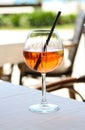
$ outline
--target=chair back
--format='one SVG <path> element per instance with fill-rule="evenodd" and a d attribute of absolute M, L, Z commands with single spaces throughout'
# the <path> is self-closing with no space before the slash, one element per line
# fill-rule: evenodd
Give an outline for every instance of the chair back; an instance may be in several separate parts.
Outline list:
<path fill-rule="evenodd" d="M 77 16 L 75 23 L 75 27 L 73 39 L 73 41 L 72 39 L 73 43 L 79 43 L 83 29 L 83 26 L 85 22 L 85 11 L 82 10 L 82 12 L 81 10 Z"/>
<path fill-rule="evenodd" d="M 73 46 L 69 49 L 69 58 L 72 62 L 71 67 L 71 72 L 72 70 L 75 58 L 77 53 L 77 49 L 78 49 L 81 37 L 82 33 L 85 33 L 83 30 L 84 30 L 85 16 L 85 11 L 82 10 L 82 12 L 81 10 L 77 16 L 75 23 L 75 28 L 73 37 L 72 42 Z"/>

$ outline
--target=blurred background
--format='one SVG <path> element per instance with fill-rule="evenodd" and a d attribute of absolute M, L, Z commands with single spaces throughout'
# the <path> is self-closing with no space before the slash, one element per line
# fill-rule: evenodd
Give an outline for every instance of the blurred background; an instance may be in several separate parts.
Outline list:
<path fill-rule="evenodd" d="M 61 11 L 62 13 L 57 25 L 56 28 L 59 33 L 61 38 L 65 40 L 73 37 L 75 25 L 75 21 L 78 14 L 81 10 L 85 10 L 85 0 L 4 0 L 0 0 L 0 47 L 2 47 L 2 46 L 7 49 L 8 46 L 7 45 L 15 44 L 16 45 L 17 43 L 22 44 L 24 43 L 29 30 L 35 28 L 51 28 L 51 24 L 52 25 L 58 11 Z M 0 79 L 4 80 L 9 81 L 15 84 L 20 84 L 20 75 L 21 73 L 19 68 L 18 67 L 18 62 L 16 62 L 13 64 L 8 60 L 8 62 L 2 64 L 1 58 L 4 59 L 6 58 L 6 54 L 2 55 L 2 52 L 0 51 L 1 55 L 0 62 L 1 62 L 0 71 Z M 76 58 L 75 67 L 74 66 L 75 70 L 74 73 L 72 75 L 77 77 L 85 74 L 85 51 L 82 51 L 85 47 L 84 34 L 81 38 L 80 42 L 81 42 L 78 52 L 79 52 Z M 40 77 L 36 78 L 32 76 L 28 73 L 28 76 L 24 76 L 22 80 L 24 86 L 29 86 L 36 88 L 34 87 L 41 84 L 41 79 Z M 60 90 L 52 92 L 54 94 L 60 95 L 65 97 L 69 97 L 69 95 L 68 90 L 64 89 L 65 90 Z M 76 88 L 83 94 L 84 98 L 85 97 L 85 93 L 84 92 L 85 88 L 85 84 L 82 84 L 82 89 L 79 87 Z M 52 78 L 47 77 L 47 82 L 54 81 L 55 81 L 56 77 L 50 77 Z M 20 62 L 24 62 L 23 57 L 19 57 L 21 58 Z M 17 57 L 15 52 L 15 54 L 11 57 Z M 9 78 L 11 74 L 11 78 L 10 81 L 7 76 L 9 76 Z M 10 54 L 11 56 L 11 50 L 9 50 Z M 18 49 L 16 46 L 16 50 L 18 51 Z M 9 57 L 7 58 L 10 59 Z"/>

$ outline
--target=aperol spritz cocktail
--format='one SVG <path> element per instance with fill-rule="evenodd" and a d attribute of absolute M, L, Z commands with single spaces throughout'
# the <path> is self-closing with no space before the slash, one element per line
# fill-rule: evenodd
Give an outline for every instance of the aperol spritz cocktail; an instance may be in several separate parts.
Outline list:
<path fill-rule="evenodd" d="M 50 30 L 46 30 L 45 29 L 41 30 L 33 30 L 29 33 L 27 38 L 25 44 L 23 51 L 23 55 L 24 55 L 25 62 L 29 68 L 33 70 L 34 71 L 40 72 L 42 76 L 42 97 L 41 102 L 40 104 L 36 104 L 29 107 L 29 110 L 33 111 L 31 112 L 46 113 L 53 112 L 59 110 L 59 107 L 57 105 L 53 104 L 48 104 L 46 97 L 46 88 L 45 79 L 46 73 L 51 71 L 55 69 L 59 66 L 62 61 L 64 54 L 64 50 L 63 46 L 62 41 L 59 36 L 57 32 L 55 30 L 53 33 L 47 46 L 45 47 L 46 40 L 48 35 L 49 35 Z"/>

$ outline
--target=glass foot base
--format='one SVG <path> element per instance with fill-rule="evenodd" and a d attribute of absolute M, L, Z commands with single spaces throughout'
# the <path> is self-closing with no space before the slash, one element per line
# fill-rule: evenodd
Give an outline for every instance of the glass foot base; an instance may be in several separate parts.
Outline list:
<path fill-rule="evenodd" d="M 59 110 L 59 107 L 57 105 L 53 104 L 35 104 L 37 105 L 33 105 L 29 107 L 29 109 L 31 112 L 40 113 L 48 113 L 55 112 Z"/>

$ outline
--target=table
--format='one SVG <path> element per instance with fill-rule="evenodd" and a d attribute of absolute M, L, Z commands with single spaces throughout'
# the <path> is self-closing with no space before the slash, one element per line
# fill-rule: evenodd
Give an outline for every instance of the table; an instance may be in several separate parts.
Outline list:
<path fill-rule="evenodd" d="M 36 103 L 39 103 L 41 95 L 41 91 L 40 91 L 17 85 L 14 85 L 10 83 L 0 80 L 0 130 L 85 130 L 85 104 L 82 102 L 76 101 L 74 100 L 61 97 L 47 93 L 47 97 L 50 103 L 51 102 L 59 105 L 60 109 L 59 111 L 53 113 L 45 114 L 39 114 L 33 113 L 28 110 L 29 105 Z"/>

